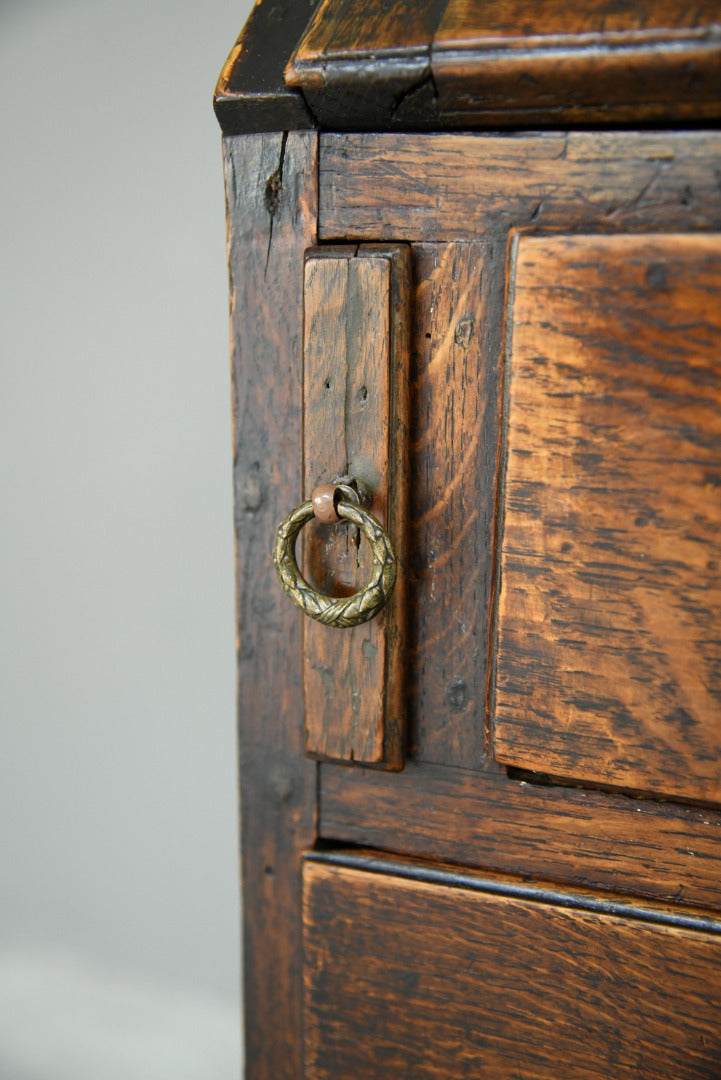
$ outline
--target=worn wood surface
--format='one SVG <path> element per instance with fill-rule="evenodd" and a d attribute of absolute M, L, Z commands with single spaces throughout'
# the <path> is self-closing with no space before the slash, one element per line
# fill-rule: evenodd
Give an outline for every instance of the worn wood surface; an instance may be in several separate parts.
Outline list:
<path fill-rule="evenodd" d="M 373 67 L 363 67 L 365 81 L 372 82 L 374 74 L 383 72 L 383 66 L 396 61 L 403 64 L 406 75 L 422 74 L 430 59 L 430 42 L 448 0 L 434 0 L 412 4 L 383 3 L 370 6 L 353 0 L 323 0 L 318 4 L 286 68 L 286 80 L 289 84 L 323 86 L 339 74 L 333 68 L 334 61 L 347 60 L 354 65 L 355 79 L 361 74 L 354 64 L 372 56 L 377 59 Z"/>
<path fill-rule="evenodd" d="M 316 241 L 316 138 L 314 134 L 232 136 L 224 141 L 227 192 L 233 380 L 234 471 L 238 598 L 239 726 L 244 933 L 245 1045 L 248 1080 L 296 1080 L 300 1070 L 300 1016 L 301 978 L 298 915 L 300 900 L 299 853 L 313 844 L 315 832 L 316 767 L 302 755 L 301 616 L 279 588 L 270 555 L 275 528 L 298 499 L 302 481 L 301 463 L 302 275 L 304 250 Z"/>
<path fill-rule="evenodd" d="M 481 772 L 408 762 L 403 773 L 395 775 L 343 770 L 329 765 L 320 767 L 319 835 L 326 839 L 465 864 L 640 896 L 721 910 L 721 812 L 714 810 L 571 787 L 551 786 L 509 778 L 500 766 L 488 761 Z"/>
<path fill-rule="evenodd" d="M 401 568 L 391 600 L 376 618 L 359 626 L 339 630 L 304 619 L 305 752 L 323 758 L 401 768 L 405 749 L 405 527 L 407 502 L 409 329 L 410 325 L 410 248 L 371 245 L 359 248 L 329 248 L 310 251 L 305 264 L 304 359 L 304 479 L 306 499 L 318 485 L 348 474 L 357 480 L 369 498 L 365 508 L 388 530 Z M 370 577 L 372 561 L 367 542 L 346 524 L 326 525 L 313 521 L 305 528 L 305 575 L 322 593 L 346 596 L 361 589 Z"/>
<path fill-rule="evenodd" d="M 545 773 L 695 799 L 721 801 L 721 235 L 688 234 L 520 238 L 509 317 L 512 328 L 508 370 L 507 447 L 498 631 L 494 747 L 497 760 Z"/>
<path fill-rule="evenodd" d="M 559 0 L 499 0 L 493 3 L 480 3 L 476 0 L 448 0 L 442 21 L 435 35 L 434 44 L 448 48 L 477 47 L 488 41 L 503 42 L 518 48 L 526 48 L 528 42 L 536 43 L 541 39 L 557 40 L 589 37 L 595 45 L 604 37 L 614 40 L 616 35 L 624 42 L 647 38 L 665 40 L 675 33 L 682 39 L 694 38 L 708 25 L 714 26 L 718 19 L 719 9 L 716 0 L 688 5 L 675 0 L 656 0 L 652 2 L 614 3 L 607 0 L 587 0 L 583 5 L 571 9 Z"/>
<path fill-rule="evenodd" d="M 321 162 L 321 216 L 324 239 L 417 240 L 412 412 L 409 441 L 413 461 L 408 705 L 411 723 L 411 760 L 401 774 L 323 764 L 319 767 L 320 839 L 356 843 L 597 890 L 721 910 L 721 815 L 717 809 L 570 787 L 510 765 L 509 772 L 483 755 L 483 683 L 488 639 L 487 572 L 493 520 L 507 241 L 513 229 L 610 234 L 721 230 L 718 133 L 591 133 L 562 136 L 323 136 Z M 259 1080 L 300 1076 L 300 991 L 299 854 L 314 844 L 317 766 L 302 759 L 301 617 L 277 588 L 269 557 L 276 525 L 302 495 L 301 458 L 302 251 L 315 243 L 315 138 L 292 134 L 226 140 L 234 362 L 235 472 L 240 612 L 240 715 L 245 915 L 246 1041 L 249 1077 Z M 695 953 L 684 950 L 670 985 L 692 976 Z M 457 605 L 475 630 L 442 630 Z M 583 1044 L 587 1001 L 569 1005 Z M 604 1009 L 609 998 L 588 988 L 588 1004 Z M 361 1076 L 340 1057 L 340 1076 Z M 637 954 L 633 935 L 623 939 L 628 957 Z M 640 292 L 660 286 L 656 270 Z M 387 916 L 392 946 L 402 941 Z M 472 519 L 464 535 L 461 510 Z M 418 907 L 413 926 L 425 926 Z M 538 952 L 526 956 L 532 972 Z M 380 906 L 372 922 L 386 919 Z"/>
<path fill-rule="evenodd" d="M 433 42 L 432 71 L 445 126 L 461 128 L 482 120 L 486 127 L 514 123 L 529 126 L 656 121 L 718 117 L 721 109 L 721 58 L 715 26 L 720 18 L 716 0 L 694 5 L 668 0 L 619 4 L 609 0 L 596 0 L 571 8 L 556 0 L 505 0 L 483 5 L 474 0 L 450 0 Z"/>
<path fill-rule="evenodd" d="M 409 567 L 413 586 L 409 593 L 409 693 L 410 749 L 416 759 L 469 767 L 479 764 L 484 752 L 489 612 L 492 575 L 498 441 L 502 306 L 505 265 L 505 246 L 477 242 L 462 244 L 414 246 L 415 278 L 411 404 L 411 541 Z"/>
<path fill-rule="evenodd" d="M 446 1080 L 482 1075 L 511 1079 L 520 1076 L 554 1080 L 560 1075 L 585 1080 L 716 1080 L 721 1059 L 721 935 L 583 910 L 359 870 L 308 860 L 304 866 L 305 1019 L 305 1080 L 389 1080 L 398 1076 Z"/>
<path fill-rule="evenodd" d="M 258 0 L 218 77 L 213 103 L 218 122 L 226 135 L 263 132 L 302 131 L 315 128 L 315 123 L 301 93 L 284 83 L 283 68 L 312 10 L 312 0 Z"/>
<path fill-rule="evenodd" d="M 714 118 L 721 116 L 719 14 L 715 0 L 691 6 L 676 0 L 639 0 L 626 4 L 597 0 L 573 10 L 555 0 L 499 0 L 493 4 L 469 0 L 429 0 L 411 5 L 395 0 L 370 8 L 363 0 L 326 0 L 317 9 L 285 70 L 286 84 L 301 88 L 321 127 L 332 130 L 408 130 L 516 126 L 530 127 Z"/>
<path fill-rule="evenodd" d="M 320 197 L 320 235 L 325 239 L 396 239 L 442 241 L 482 238 L 514 226 L 571 230 L 613 231 L 668 228 L 709 229 L 721 227 L 721 191 L 717 175 L 721 153 L 721 135 L 717 132 L 575 132 L 531 135 L 325 135 L 321 137 Z"/>
<path fill-rule="evenodd" d="M 258 0 L 226 61 L 218 79 L 213 102 L 218 121 L 225 134 L 253 133 L 314 128 L 315 123 L 300 92 L 286 85 L 283 78 L 283 69 L 312 12 L 313 0 Z"/>

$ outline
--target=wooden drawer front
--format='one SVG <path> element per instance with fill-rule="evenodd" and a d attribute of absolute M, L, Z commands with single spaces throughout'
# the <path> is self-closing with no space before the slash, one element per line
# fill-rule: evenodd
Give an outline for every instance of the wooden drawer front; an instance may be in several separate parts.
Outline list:
<path fill-rule="evenodd" d="M 507 447 L 501 565 L 494 746 L 499 761 L 544 773 L 696 799 L 721 801 L 721 242 L 721 234 L 522 237 L 518 245 L 507 379 Z"/>
<path fill-rule="evenodd" d="M 414 880 L 308 860 L 304 866 L 305 1026 L 305 1080 L 454 1080 L 483 1076 L 499 1080 L 681 1080 L 718 1077 L 721 1058 L 721 935 Z"/>

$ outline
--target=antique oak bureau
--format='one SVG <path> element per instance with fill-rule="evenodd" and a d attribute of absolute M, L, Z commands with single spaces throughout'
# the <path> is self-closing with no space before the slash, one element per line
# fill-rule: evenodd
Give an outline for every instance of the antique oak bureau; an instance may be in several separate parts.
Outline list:
<path fill-rule="evenodd" d="M 576 8 L 555 0 L 260 0 L 222 71 L 214 103 L 224 133 L 231 296 L 246 1044 L 248 1080 L 457 1080 L 461 1078 L 721 1078 L 721 205 L 721 3 L 592 0 Z"/>

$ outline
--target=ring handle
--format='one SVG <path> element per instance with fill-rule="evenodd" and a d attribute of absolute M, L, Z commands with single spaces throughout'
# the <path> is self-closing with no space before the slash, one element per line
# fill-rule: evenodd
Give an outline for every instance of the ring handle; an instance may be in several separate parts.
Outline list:
<path fill-rule="evenodd" d="M 319 592 L 311 587 L 299 570 L 295 554 L 296 539 L 304 525 L 315 516 L 313 500 L 309 500 L 294 508 L 278 528 L 273 553 L 273 560 L 281 586 L 292 601 L 309 617 L 329 626 L 344 628 L 367 622 L 380 612 L 392 593 L 397 574 L 397 562 L 390 539 L 378 521 L 361 507 L 341 498 L 335 504 L 335 510 L 339 518 L 356 525 L 368 540 L 371 548 L 373 563 L 371 578 L 364 588 L 348 597 L 336 598 Z"/>

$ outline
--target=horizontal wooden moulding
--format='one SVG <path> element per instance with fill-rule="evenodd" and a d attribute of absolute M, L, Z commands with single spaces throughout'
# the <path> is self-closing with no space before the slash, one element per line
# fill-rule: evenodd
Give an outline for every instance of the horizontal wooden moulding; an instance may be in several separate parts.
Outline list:
<path fill-rule="evenodd" d="M 721 937 L 715 933 L 535 900 L 532 889 L 523 897 L 506 895 L 386 873 L 370 872 L 317 856 L 305 861 L 303 894 L 306 1080 L 376 1080 L 408 1075 L 421 1080 L 460 1080 L 474 1074 L 512 1080 L 520 1075 L 556 1080 L 560 1061 L 565 1075 L 591 1080 L 696 1080 L 714 1075 L 721 1053 L 718 1013 L 721 1008 Z"/>
<path fill-rule="evenodd" d="M 721 155 L 721 133 L 709 131 L 680 133 L 642 132 L 584 132 L 507 135 L 329 134 L 321 137 L 319 235 L 324 239 L 348 238 L 370 240 L 402 238 L 411 241 L 442 241 L 487 238 L 514 227 L 615 231 L 633 229 L 721 229 L 721 190 L 717 177 Z"/>

